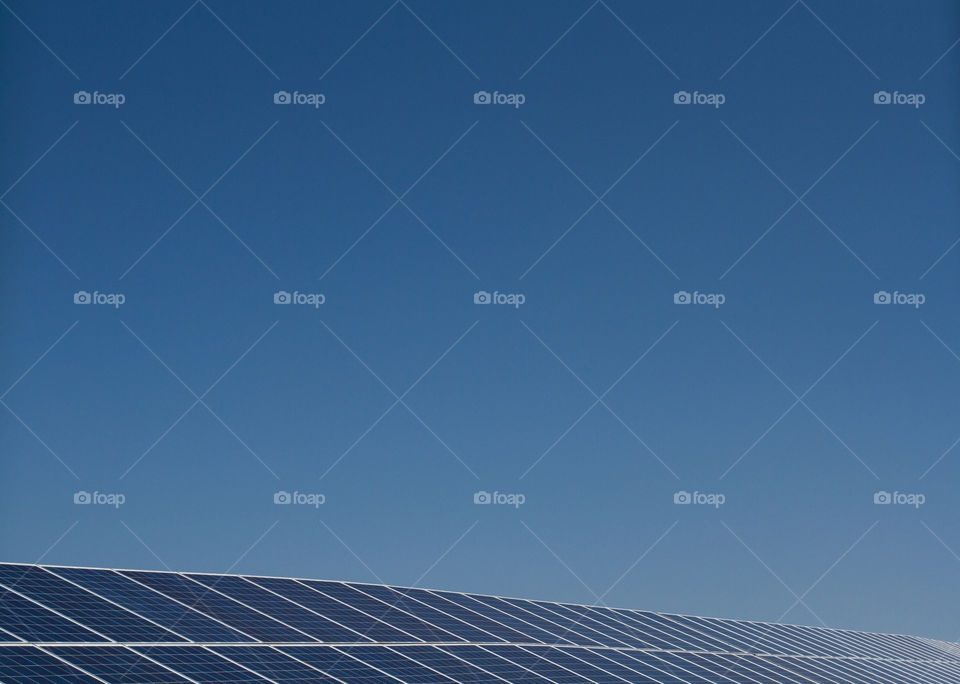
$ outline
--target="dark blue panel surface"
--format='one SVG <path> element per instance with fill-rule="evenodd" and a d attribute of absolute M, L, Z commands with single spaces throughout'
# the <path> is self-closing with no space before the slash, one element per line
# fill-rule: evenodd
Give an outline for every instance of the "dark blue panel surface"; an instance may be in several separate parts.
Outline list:
<path fill-rule="evenodd" d="M 450 614 L 478 627 L 492 636 L 485 641 L 493 641 L 502 640 L 506 642 L 523 642 L 528 640 L 527 636 L 508 627 L 498 622 L 481 616 L 466 609 L 457 603 L 445 599 L 446 592 L 434 592 L 418 589 L 403 589 L 404 594 L 423 602 L 437 609 Z"/>
<path fill-rule="evenodd" d="M 262 677 L 245 669 L 202 647 L 196 646 L 160 646 L 156 647 L 138 647 L 134 650 L 168 666 L 193 680 L 203 683 L 231 683 L 254 682 L 261 683 L 267 681 Z"/>
<path fill-rule="evenodd" d="M 525 636 L 524 643 L 567 644 L 571 642 L 561 638 L 556 634 L 540 629 L 531 621 L 524 621 L 513 615 L 484 602 L 478 600 L 471 595 L 459 594 L 451 592 L 434 592 L 446 600 L 457 604 L 469 611 L 463 619 L 473 619 L 466 617 L 475 612 L 489 619 L 502 624 Z"/>
<path fill-rule="evenodd" d="M 682 683 L 685 679 L 672 675 L 664 665 L 651 653 L 639 651 L 628 652 L 611 649 L 605 649 L 599 652 L 604 656 L 626 667 L 637 671 L 659 683 L 668 684 Z"/>
<path fill-rule="evenodd" d="M 332 582 L 306 581 L 304 583 L 332 598 L 338 600 L 372 616 L 410 635 L 409 641 L 457 641 L 456 637 L 411 615 L 389 604 L 342 583 Z"/>
<path fill-rule="evenodd" d="M 239 601 L 317 639 L 327 642 L 355 642 L 360 640 L 360 635 L 339 625 L 335 622 L 268 591 L 240 577 L 201 575 L 190 574 L 191 578 Z"/>
<path fill-rule="evenodd" d="M 573 634 L 568 630 L 535 614 L 523 610 L 499 597 L 476 595 L 470 594 L 469 598 L 479 603 L 511 616 L 519 622 L 530 624 L 540 630 L 542 634 L 551 635 L 551 637 L 541 639 L 546 643 L 567 643 L 581 645 L 597 646 L 601 644 L 578 634 Z M 524 631 L 518 625 L 517 631 Z"/>
<path fill-rule="evenodd" d="M 11 633 L 27 641 L 52 642 L 64 641 L 79 642 L 107 641 L 104 638 L 78 625 L 7 590 L 0 587 L 0 626 Z"/>
<path fill-rule="evenodd" d="M 580 649 L 573 649 L 569 650 L 556 648 L 540 647 L 525 647 L 525 650 L 543 661 L 547 661 L 586 678 L 598 684 L 615 684 L 621 681 L 617 675 L 612 674 L 610 670 L 616 666 L 612 664 L 609 670 L 602 663 L 592 664 L 579 658 Z M 534 669 L 541 671 L 539 667 Z"/>
<path fill-rule="evenodd" d="M 411 598 L 399 590 L 384 586 L 370 585 L 349 585 L 359 590 L 371 595 L 384 602 L 401 609 L 438 628 L 436 637 L 430 641 L 493 641 L 497 638 L 473 626 Z"/>
<path fill-rule="evenodd" d="M 537 673 L 559 684 L 570 684 L 594 681 L 598 684 L 608 684 L 614 678 L 584 663 L 582 667 L 593 674 L 589 677 L 579 672 L 572 671 L 518 647 L 514 646 L 494 646 L 487 649 L 498 656 Z"/>
<path fill-rule="evenodd" d="M 254 640 L 210 618 L 113 571 L 75 568 L 51 568 L 52 571 L 142 616 L 154 621 L 192 641 L 223 642 L 253 641 Z"/>
<path fill-rule="evenodd" d="M 581 624 L 575 619 L 554 612 L 544 608 L 534 602 L 518 599 L 502 598 L 501 601 L 510 605 L 520 611 L 519 615 L 530 614 L 537 616 L 546 621 L 555 625 L 554 629 L 559 629 L 562 636 L 581 645 L 599 645 L 619 647 L 627 646 L 622 642 L 601 633 L 596 632 L 585 625 Z"/>
<path fill-rule="evenodd" d="M 49 652 L 94 675 L 115 684 L 180 684 L 190 681 L 177 675 L 136 653 L 122 646 L 103 646 L 65 647 L 48 648 Z"/>
<path fill-rule="evenodd" d="M 493 677 L 479 668 L 453 656 L 437 647 L 431 646 L 395 646 L 394 650 L 445 675 L 457 682 L 487 682 L 494 681 Z"/>
<path fill-rule="evenodd" d="M 594 650 L 583 648 L 569 651 L 572 655 L 610 673 L 629 681 L 644 682 L 657 682 L 656 678 L 651 676 L 652 672 L 635 663 L 632 667 L 628 667 L 618 661 L 607 656 L 611 653 L 611 649 Z M 643 674 L 646 669 L 647 674 Z"/>
<path fill-rule="evenodd" d="M 364 636 L 357 637 L 356 641 L 400 642 L 417 641 L 415 638 L 379 621 L 374 617 L 361 612 L 297 581 L 287 579 L 259 578 L 250 579 L 260 585 L 292 600 Z"/>
<path fill-rule="evenodd" d="M 261 646 L 231 646 L 227 647 L 214 647 L 210 650 L 223 655 L 233 661 L 242 665 L 275 682 L 335 682 L 336 680 L 318 671 L 271 647 Z"/>
<path fill-rule="evenodd" d="M 97 680 L 43 652 L 33 647 L 0 647 L 0 680 L 6 684 L 36 684 L 40 682 L 55 682 L 59 684 L 97 684 Z"/>
<path fill-rule="evenodd" d="M 592 611 L 585 607 L 572 607 L 561 604 L 538 601 L 529 602 L 566 619 L 572 620 L 577 631 L 596 639 L 602 638 L 595 635 L 601 635 L 603 639 L 611 640 L 610 645 L 621 647 L 639 648 L 650 647 L 647 643 L 641 640 L 635 635 L 630 633 L 629 627 L 619 624 L 611 618 L 606 618 L 600 615 L 600 611 Z"/>
<path fill-rule="evenodd" d="M 614 610 L 617 617 L 634 626 L 643 633 L 660 640 L 672 649 L 723 652 L 725 648 L 721 641 L 715 638 L 703 637 L 697 632 L 672 622 L 667 619 L 656 614 L 642 611 Z"/>
<path fill-rule="evenodd" d="M 123 574 L 189 606 L 229 625 L 261 641 L 280 642 L 310 642 L 311 638 L 211 590 L 185 577 L 171 573 L 124 571 Z"/>
<path fill-rule="evenodd" d="M 510 682 L 521 682 L 535 684 L 549 683 L 549 680 L 504 659 L 481 647 L 465 645 L 467 646 L 443 646 L 443 650 L 449 653 Z"/>
<path fill-rule="evenodd" d="M 345 682 L 363 682 L 367 684 L 396 684 L 396 680 L 353 658 L 330 647 L 278 647 L 282 652 L 287 653 L 329 675 Z"/>
<path fill-rule="evenodd" d="M 184 641 L 181 637 L 98 597 L 36 566 L 0 565 L 0 583 L 9 588 L 14 588 L 20 593 L 116 641 Z"/>
<path fill-rule="evenodd" d="M 339 647 L 339 650 L 400 680 L 412 684 L 450 684 L 450 680 L 446 677 L 429 669 L 398 653 L 382 647 L 368 646 L 359 646 L 355 647 Z"/>

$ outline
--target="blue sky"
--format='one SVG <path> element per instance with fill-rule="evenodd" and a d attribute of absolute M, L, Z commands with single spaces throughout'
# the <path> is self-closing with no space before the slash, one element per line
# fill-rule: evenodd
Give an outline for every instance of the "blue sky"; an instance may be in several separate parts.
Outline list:
<path fill-rule="evenodd" d="M 960 549 L 956 484 L 960 478 L 958 273 L 960 12 L 954 3 L 862 2 L 439 2 L 43 4 L 9 0 L 0 10 L 3 82 L 0 418 L 4 560 L 361 580 L 718 616 L 913 633 L 955 640 Z M 473 503 L 480 491 L 523 495 L 522 506 Z M 74 504 L 76 492 L 123 495 L 123 505 Z M 323 494 L 322 505 L 274 504 L 275 493 Z M 481 292 L 523 296 L 521 305 L 474 303 Z M 474 102 L 478 92 L 523 96 L 521 105 Z M 314 295 L 317 305 L 274 302 L 280 292 Z M 74 303 L 82 292 L 107 300 L 123 304 Z M 303 104 L 274 102 L 282 92 L 302 95 Z"/>

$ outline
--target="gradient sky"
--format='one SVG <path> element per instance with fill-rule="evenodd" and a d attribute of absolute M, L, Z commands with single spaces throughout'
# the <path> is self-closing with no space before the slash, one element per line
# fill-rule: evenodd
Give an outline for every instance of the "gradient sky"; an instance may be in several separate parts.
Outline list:
<path fill-rule="evenodd" d="M 0 10 L 2 65 L 0 428 L 2 560 L 359 580 L 717 616 L 911 633 L 952 640 L 960 638 L 960 500 L 960 319 L 960 157 L 960 11 L 954 2 L 522 2 L 290 2 L 40 3 L 6 0 Z M 324 294 L 319 307 L 274 304 L 276 291 Z M 276 91 L 324 94 L 322 106 L 274 104 Z M 322 506 L 274 504 L 277 491 L 324 494 Z M 523 294 L 523 306 L 474 304 L 477 291 Z M 473 504 L 480 491 L 524 494 L 523 506 Z M 723 94 L 722 106 L 674 104 L 677 91 Z M 123 494 L 122 506 L 74 504 L 78 491 Z M 476 91 L 523 94 L 523 105 L 474 104 Z M 724 295 L 722 306 L 674 304 L 678 291 Z M 122 106 L 73 103 L 77 91 L 124 95 Z M 73 303 L 77 291 L 124 295 L 122 306 Z M 923 105 L 874 104 L 877 91 L 924 95 Z M 724 495 L 722 506 L 673 503 L 680 491 Z M 874 504 L 876 492 L 922 494 L 923 505 Z M 923 305 L 873 303 L 879 291 L 924 295 Z"/>

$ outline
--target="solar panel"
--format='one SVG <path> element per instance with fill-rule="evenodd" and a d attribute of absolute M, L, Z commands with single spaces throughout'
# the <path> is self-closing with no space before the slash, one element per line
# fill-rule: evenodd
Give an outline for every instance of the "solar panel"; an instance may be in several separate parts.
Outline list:
<path fill-rule="evenodd" d="M 340 652 L 333 648 L 281 647 L 280 651 L 291 655 L 330 676 L 345 682 L 368 682 L 372 684 L 394 684 L 397 680 L 368 664 Z"/>
<path fill-rule="evenodd" d="M 255 648 L 232 646 L 211 647 L 212 651 L 229 659 L 233 662 L 275 682 L 302 682 L 306 681 L 327 682 L 336 682 L 337 680 L 306 664 L 271 647 L 259 647 Z"/>
<path fill-rule="evenodd" d="M 960 645 L 931 639 L 813 627 L 686 616 L 379 585 L 296 579 L 0 564 L 0 682 L 115 682 L 119 684 L 178 684 L 182 682 L 407 682 L 421 684 L 458 682 L 593 683 L 646 682 L 669 683 L 736 682 L 898 684 L 960 683 Z"/>
<path fill-rule="evenodd" d="M 140 647 L 135 650 L 170 669 L 198 682 L 263 682 L 268 680 L 254 672 L 202 646 L 156 646 L 154 647 Z"/>
<path fill-rule="evenodd" d="M 100 596 L 107 596 L 115 603 L 193 641 L 218 642 L 249 641 L 253 639 L 191 608 L 117 573 L 79 568 L 55 568 L 53 572 Z"/>
<path fill-rule="evenodd" d="M 284 624 L 294 628 L 304 634 L 324 642 L 352 642 L 357 640 L 359 634 L 343 627 L 319 614 L 247 581 L 240 577 L 197 575 L 188 575 L 192 579 L 203 584 L 260 612 L 272 616 Z"/>
<path fill-rule="evenodd" d="M 264 614 L 258 612 L 184 576 L 172 573 L 150 572 L 124 572 L 125 575 L 181 603 L 206 614 L 256 639 L 263 641 L 307 641 L 313 639 L 307 635 L 284 625 Z"/>
<path fill-rule="evenodd" d="M 68 641 L 76 642 L 105 640 L 105 638 L 58 614 L 11 591 L 0 586 L 0 616 L 5 632 L 22 640 L 45 642 Z"/>
<path fill-rule="evenodd" d="M 265 578 L 254 578 L 254 582 L 311 610 L 327 617 L 360 635 L 357 641 L 395 642 L 418 641 L 413 635 L 394 628 L 375 617 L 325 594 L 303 583 L 292 580 Z"/>
<path fill-rule="evenodd" d="M 59 660 L 38 648 L 30 647 L 9 647 L 0 649 L 0 680 L 9 684 L 32 684 L 43 681 L 57 682 L 61 684 L 95 684 L 98 680 L 76 668 Z"/>
<path fill-rule="evenodd" d="M 183 641 L 183 638 L 135 614 L 105 600 L 39 567 L 16 565 L 0 565 L 0 585 L 38 602 L 52 610 L 85 626 L 91 630 L 110 639 L 122 641 Z"/>
<path fill-rule="evenodd" d="M 117 684 L 181 684 L 189 680 L 129 649 L 122 646 L 108 646 L 88 647 L 60 646 L 44 649 L 49 653 L 77 667 L 90 674 Z"/>

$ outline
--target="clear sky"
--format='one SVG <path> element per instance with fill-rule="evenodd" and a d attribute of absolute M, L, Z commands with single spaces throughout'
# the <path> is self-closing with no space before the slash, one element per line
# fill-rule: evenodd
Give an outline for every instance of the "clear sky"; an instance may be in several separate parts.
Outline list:
<path fill-rule="evenodd" d="M 719 616 L 913 633 L 956 640 L 960 610 L 960 401 L 960 192 L 960 10 L 954 2 L 757 2 L 487 1 L 48 3 L 5 0 L 0 10 L 2 89 L 0 353 L 1 557 L 11 561 L 282 575 L 369 581 Z"/>

